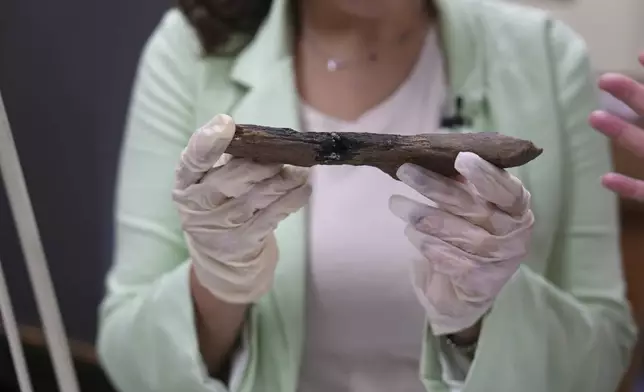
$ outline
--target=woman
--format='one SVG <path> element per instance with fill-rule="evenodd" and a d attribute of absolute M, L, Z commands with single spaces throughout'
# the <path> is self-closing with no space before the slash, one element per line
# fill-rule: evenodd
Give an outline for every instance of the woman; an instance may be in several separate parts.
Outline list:
<path fill-rule="evenodd" d="M 627 364 L 634 335 L 620 267 L 615 200 L 597 184 L 596 178 L 611 166 L 606 141 L 588 129 L 587 116 L 595 106 L 595 93 L 584 44 L 571 30 L 538 11 L 491 1 L 345 0 L 187 1 L 168 13 L 146 47 L 135 85 L 121 169 L 117 214 L 117 251 L 102 309 L 99 348 L 102 360 L 115 385 L 123 391 L 361 392 L 366 391 L 609 391 L 615 388 Z M 495 131 L 531 140 L 545 149 L 541 158 L 510 173 L 492 167 L 473 154 L 460 154 L 455 165 L 463 177 L 454 181 L 406 164 L 399 169 L 399 182 L 369 167 L 319 167 L 310 171 L 222 157 L 236 122 L 310 130 L 416 134 L 440 131 Z M 441 130 L 443 118 L 467 120 L 468 126 Z"/>
<path fill-rule="evenodd" d="M 644 131 L 633 123 L 630 118 L 622 118 L 606 111 L 595 111 L 591 116 L 591 125 L 596 129 L 612 139 L 622 147 L 629 149 L 638 156 L 644 156 Z M 604 91 L 625 104 L 639 117 L 644 117 L 644 85 L 626 76 L 617 74 L 607 74 L 602 76 L 599 86 Z M 608 173 L 601 179 L 604 186 L 624 197 L 644 201 L 644 181 L 634 179 L 615 173 Z M 640 63 L 644 66 L 644 53 L 639 58 Z"/>

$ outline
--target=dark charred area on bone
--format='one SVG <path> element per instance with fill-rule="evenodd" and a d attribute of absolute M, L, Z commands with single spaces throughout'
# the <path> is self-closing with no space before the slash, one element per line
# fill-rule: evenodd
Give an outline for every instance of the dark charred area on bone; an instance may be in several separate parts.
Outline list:
<path fill-rule="evenodd" d="M 331 164 L 335 162 L 340 162 L 348 160 L 352 158 L 360 148 L 362 143 L 347 138 L 338 133 L 330 133 L 320 142 L 315 159 L 318 162 L 326 164 Z"/>

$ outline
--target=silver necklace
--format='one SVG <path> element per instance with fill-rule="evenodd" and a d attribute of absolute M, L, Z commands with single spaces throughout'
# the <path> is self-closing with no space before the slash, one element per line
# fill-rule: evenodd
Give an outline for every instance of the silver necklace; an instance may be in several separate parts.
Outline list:
<path fill-rule="evenodd" d="M 357 65 L 364 62 L 368 64 L 377 62 L 380 58 L 377 49 L 368 50 L 364 56 L 358 56 L 352 59 L 342 58 L 336 56 L 330 55 L 322 48 L 318 44 L 315 40 L 308 40 L 312 44 L 311 46 L 315 51 L 325 59 L 326 68 L 328 72 L 335 72 L 346 68 L 352 65 Z M 391 45 L 402 45 L 407 43 L 416 31 L 411 30 L 403 33 L 398 37 L 392 41 Z"/>

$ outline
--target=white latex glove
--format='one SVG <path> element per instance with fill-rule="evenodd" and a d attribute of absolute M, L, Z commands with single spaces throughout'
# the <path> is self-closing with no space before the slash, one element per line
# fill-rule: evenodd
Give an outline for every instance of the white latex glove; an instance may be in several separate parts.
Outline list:
<path fill-rule="evenodd" d="M 236 125 L 230 116 L 218 115 L 206 125 L 194 133 L 182 155 L 176 174 L 176 181 L 173 197 L 178 209 L 196 276 L 201 284 L 220 299 L 234 303 L 250 303 L 255 301 L 271 288 L 278 255 L 278 251 L 273 232 L 280 221 L 306 204 L 312 189 L 307 183 L 308 169 L 275 165 L 262 165 L 223 154 L 233 137 Z"/>
<path fill-rule="evenodd" d="M 517 270 L 528 250 L 534 218 L 530 206 L 530 195 L 519 180 L 507 172 L 499 169 L 472 153 L 459 153 L 454 166 L 466 181 L 450 179 L 410 164 L 403 165 L 397 172 L 399 179 L 432 201 L 436 206 L 423 204 L 402 196 L 394 195 L 390 200 L 390 209 L 397 216 L 407 222 L 406 235 L 424 257 L 414 265 L 414 284 L 417 295 L 425 309 L 434 334 L 441 335 L 462 331 L 474 325 L 491 307 L 498 293 Z"/>

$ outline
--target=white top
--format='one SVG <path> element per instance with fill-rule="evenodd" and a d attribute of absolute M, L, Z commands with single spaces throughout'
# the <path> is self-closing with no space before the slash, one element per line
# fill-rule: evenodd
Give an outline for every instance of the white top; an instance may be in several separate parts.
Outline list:
<path fill-rule="evenodd" d="M 410 279 L 412 260 L 421 256 L 404 235 L 405 224 L 388 211 L 388 201 L 391 195 L 399 194 L 427 201 L 409 187 L 374 168 L 345 166 L 317 166 L 312 173 L 313 191 L 310 208 L 310 255 L 306 315 L 306 338 L 298 392 L 425 392 L 418 375 L 423 331 L 426 327 L 424 311 L 416 298 Z M 435 33 L 430 33 L 414 70 L 394 94 L 354 122 L 345 122 L 325 115 L 304 104 L 301 109 L 303 128 L 311 131 L 416 134 L 437 132 L 446 98 L 446 85 L 442 57 Z M 466 371 L 462 366 L 447 364 L 452 370 L 452 378 L 463 379 Z"/>

